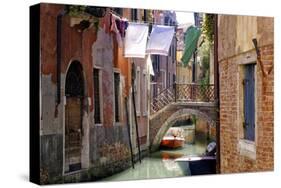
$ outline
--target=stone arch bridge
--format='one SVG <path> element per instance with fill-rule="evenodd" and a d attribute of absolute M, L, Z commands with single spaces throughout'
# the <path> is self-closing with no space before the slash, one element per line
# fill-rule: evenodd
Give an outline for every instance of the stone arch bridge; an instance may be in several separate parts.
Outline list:
<path fill-rule="evenodd" d="M 173 124 L 179 120 L 187 118 L 191 115 L 195 115 L 198 117 L 207 121 L 209 125 L 215 126 L 217 122 L 218 107 L 217 102 L 215 99 L 214 90 L 214 85 L 184 84 L 175 84 L 168 88 L 152 99 L 150 106 L 150 111 L 151 115 L 149 121 L 149 137 L 150 151 L 154 151 L 158 149 L 160 144 L 161 140 L 167 131 Z"/>

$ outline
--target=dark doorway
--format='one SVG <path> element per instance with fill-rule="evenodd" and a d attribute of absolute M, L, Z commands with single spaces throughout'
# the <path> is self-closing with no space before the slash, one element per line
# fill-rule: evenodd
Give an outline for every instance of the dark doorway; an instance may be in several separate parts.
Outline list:
<path fill-rule="evenodd" d="M 69 172 L 79 170 L 81 169 L 81 160 L 82 138 L 82 111 L 84 91 L 84 83 L 83 79 L 82 66 L 78 61 L 71 62 L 71 64 L 67 73 L 66 78 L 65 93 L 66 97 L 65 116 L 65 172 Z"/>

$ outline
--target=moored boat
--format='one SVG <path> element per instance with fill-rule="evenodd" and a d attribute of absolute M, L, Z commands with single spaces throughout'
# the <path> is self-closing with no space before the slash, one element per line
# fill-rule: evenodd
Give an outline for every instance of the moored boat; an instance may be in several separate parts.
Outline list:
<path fill-rule="evenodd" d="M 174 161 L 178 162 L 181 168 L 190 175 L 198 175 L 211 174 L 215 174 L 216 172 L 216 155 L 215 150 L 216 152 L 216 146 L 215 142 L 211 142 L 207 147 L 206 152 L 201 156 L 185 156 L 177 159 Z"/>
<path fill-rule="evenodd" d="M 185 142 L 184 136 L 183 135 L 183 131 L 185 131 L 181 128 L 179 128 L 173 127 L 169 129 L 166 134 L 163 138 L 160 145 L 161 147 L 170 148 L 174 149 L 175 148 L 183 147 Z"/>

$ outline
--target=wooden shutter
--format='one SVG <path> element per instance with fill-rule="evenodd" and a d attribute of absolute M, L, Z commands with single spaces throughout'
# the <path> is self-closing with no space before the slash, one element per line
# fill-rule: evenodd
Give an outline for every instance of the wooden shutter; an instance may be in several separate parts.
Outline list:
<path fill-rule="evenodd" d="M 248 64 L 250 65 L 245 65 L 245 70 L 244 89 L 244 134 L 244 138 L 248 140 L 254 141 L 255 139 L 255 65 L 253 64 Z"/>
<path fill-rule="evenodd" d="M 94 115 L 95 123 L 101 123 L 101 119 L 100 98 L 100 92 L 99 75 L 99 71 L 98 69 L 94 69 L 93 73 L 94 89 Z"/>
<path fill-rule="evenodd" d="M 118 73 L 114 73 L 114 89 L 115 105 L 115 122 L 119 122 L 120 121 L 119 112 L 120 114 L 119 109 L 119 104 L 120 88 L 119 90 L 120 84 L 120 74 Z"/>

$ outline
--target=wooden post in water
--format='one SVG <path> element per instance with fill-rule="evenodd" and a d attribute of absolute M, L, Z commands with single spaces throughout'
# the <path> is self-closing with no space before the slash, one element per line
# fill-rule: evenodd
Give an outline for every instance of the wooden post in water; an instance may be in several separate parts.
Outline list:
<path fill-rule="evenodd" d="M 216 143 L 217 145 L 216 150 L 216 154 L 217 162 L 216 160 L 217 166 L 217 173 L 220 173 L 220 119 L 219 121 L 220 114 L 219 91 L 219 73 L 218 54 L 218 16 L 216 13 L 214 16 L 214 56 L 214 87 L 215 101 L 217 104 L 218 109 L 217 110 L 216 132 Z"/>
<path fill-rule="evenodd" d="M 132 145 L 130 133 L 130 124 L 129 120 L 128 107 L 128 101 L 126 96 L 125 101 L 125 106 L 126 114 L 127 128 L 128 134 L 129 144 L 131 156 L 132 166 L 134 170 L 134 159 Z"/>
<path fill-rule="evenodd" d="M 137 140 L 138 150 L 139 160 L 141 164 L 141 156 L 140 143 L 138 129 L 137 115 L 136 112 L 135 97 L 134 83 L 135 79 L 135 65 L 133 62 L 132 67 L 132 99 L 134 110 L 134 116 L 136 128 Z"/>

